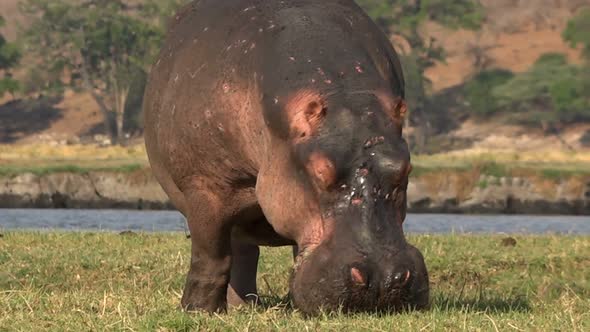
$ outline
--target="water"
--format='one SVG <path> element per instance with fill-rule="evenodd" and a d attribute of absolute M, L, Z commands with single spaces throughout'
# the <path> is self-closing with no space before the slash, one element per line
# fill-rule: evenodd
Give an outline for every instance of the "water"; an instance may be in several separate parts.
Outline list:
<path fill-rule="evenodd" d="M 27 209 L 0 209 L 0 230 L 14 229 L 29 230 L 105 231 L 122 231 L 126 230 L 154 232 L 159 231 L 186 231 L 186 223 L 184 217 L 176 211 L 139 211 L 117 210 L 49 210 Z M 404 225 L 405 233 L 516 233 L 539 234 L 547 233 L 566 234 L 590 234 L 590 216 L 541 216 L 519 215 L 464 215 L 442 214 L 409 214 Z"/>

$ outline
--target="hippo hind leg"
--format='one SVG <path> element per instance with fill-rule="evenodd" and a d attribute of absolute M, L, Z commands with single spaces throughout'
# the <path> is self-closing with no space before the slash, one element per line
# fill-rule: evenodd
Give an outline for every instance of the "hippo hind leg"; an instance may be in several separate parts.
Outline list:
<path fill-rule="evenodd" d="M 259 253 L 259 249 L 258 245 L 242 243 L 232 239 L 232 261 L 230 279 L 227 296 L 227 301 L 230 306 L 235 307 L 247 304 L 256 304 L 260 303 L 257 292 L 256 278 Z"/>

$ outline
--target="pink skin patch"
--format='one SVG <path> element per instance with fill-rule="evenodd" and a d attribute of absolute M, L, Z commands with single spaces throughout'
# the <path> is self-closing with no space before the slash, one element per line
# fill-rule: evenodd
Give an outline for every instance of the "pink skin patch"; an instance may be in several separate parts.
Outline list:
<path fill-rule="evenodd" d="M 355 284 L 361 286 L 365 286 L 366 284 L 365 278 L 364 277 L 362 273 L 359 269 L 353 267 L 351 270 L 351 278 Z"/>
<path fill-rule="evenodd" d="M 316 92 L 312 90 L 301 90 L 289 96 L 285 105 L 285 108 L 289 123 L 291 138 L 297 143 L 305 140 L 315 132 L 323 120 L 326 114 L 326 108 L 323 98 Z"/>
<path fill-rule="evenodd" d="M 332 162 L 325 156 L 319 152 L 313 152 L 310 156 L 306 166 L 309 173 L 315 178 L 316 182 L 320 188 L 324 190 L 328 188 L 335 182 L 336 174 L 335 168 Z"/>
<path fill-rule="evenodd" d="M 410 278 L 411 274 L 409 270 L 402 276 L 402 281 L 401 285 L 402 287 L 406 285 Z"/>

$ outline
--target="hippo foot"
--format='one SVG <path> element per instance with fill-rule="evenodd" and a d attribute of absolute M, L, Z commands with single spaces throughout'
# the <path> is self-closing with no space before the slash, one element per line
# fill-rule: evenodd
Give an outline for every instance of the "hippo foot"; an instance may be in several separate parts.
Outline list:
<path fill-rule="evenodd" d="M 195 273 L 191 270 L 188 275 L 181 301 L 182 308 L 187 311 L 204 311 L 212 313 L 217 312 L 225 312 L 227 305 L 227 291 L 228 279 L 222 276 L 215 279 L 208 276 L 196 276 Z"/>
<path fill-rule="evenodd" d="M 260 304 L 257 289 L 256 278 L 259 255 L 259 248 L 255 245 L 241 243 L 238 241 L 233 241 L 232 246 L 232 262 L 230 275 L 231 277 L 227 292 L 227 302 L 230 307 L 250 306 Z"/>
<path fill-rule="evenodd" d="M 246 307 L 254 306 L 263 305 L 263 304 L 257 293 L 250 293 L 245 296 L 241 296 L 230 286 L 227 291 L 227 303 L 229 308 L 233 308 Z"/>

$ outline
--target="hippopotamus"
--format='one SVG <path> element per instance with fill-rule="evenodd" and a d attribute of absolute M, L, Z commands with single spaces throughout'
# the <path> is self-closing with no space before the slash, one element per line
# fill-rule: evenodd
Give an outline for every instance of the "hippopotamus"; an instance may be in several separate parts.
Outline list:
<path fill-rule="evenodd" d="M 153 173 L 176 208 L 186 217 L 191 241 L 191 261 L 181 301 L 182 309 L 219 312 L 238 305 L 257 301 L 256 273 L 260 246 L 294 246 L 294 264 L 289 283 L 289 294 L 296 309 L 306 314 L 337 310 L 393 312 L 408 308 L 427 308 L 429 300 L 428 276 L 422 253 L 406 241 L 402 227 L 406 213 L 406 191 L 411 165 L 408 147 L 402 135 L 402 127 L 407 110 L 403 75 L 399 59 L 387 37 L 353 0 L 199 0 L 185 5 L 170 21 L 164 44 L 150 73 L 144 99 L 145 144 Z"/>

